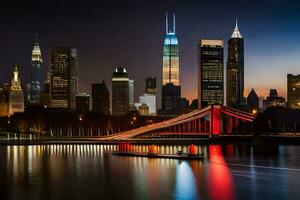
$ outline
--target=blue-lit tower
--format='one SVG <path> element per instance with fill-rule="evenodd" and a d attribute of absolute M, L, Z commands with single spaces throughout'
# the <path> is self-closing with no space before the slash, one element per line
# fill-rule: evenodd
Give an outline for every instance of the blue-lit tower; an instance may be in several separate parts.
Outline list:
<path fill-rule="evenodd" d="M 168 23 L 168 14 L 166 14 L 166 34 L 164 39 L 163 50 L 163 58 L 162 81 L 162 109 L 163 113 L 168 114 L 178 114 L 180 110 L 181 90 L 180 83 L 180 79 L 179 74 L 180 76 L 179 65 L 179 52 L 178 41 L 177 37 L 175 33 L 175 14 L 173 14 L 173 30 L 169 30 Z"/>
<path fill-rule="evenodd" d="M 173 83 L 173 84 L 178 86 L 179 84 L 179 53 L 178 40 L 175 33 L 175 13 L 173 16 L 173 30 L 169 30 L 168 25 L 168 15 L 166 15 L 166 33 L 164 41 L 163 50 L 163 67 L 162 74 L 163 72 L 162 79 L 162 85 L 165 85 L 169 83 Z"/>

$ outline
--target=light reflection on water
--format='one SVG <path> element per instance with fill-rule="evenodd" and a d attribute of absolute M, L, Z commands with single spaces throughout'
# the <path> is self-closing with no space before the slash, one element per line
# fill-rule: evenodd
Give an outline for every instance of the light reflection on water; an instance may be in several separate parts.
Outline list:
<path fill-rule="evenodd" d="M 118 145 L 109 145 L 84 144 L 80 145 L 45 145 L 23 146 L 0 146 L 0 185 L 4 199 L 64 199 L 68 198 L 77 199 L 259 199 L 296 199 L 300 194 L 299 187 L 300 181 L 299 177 L 300 173 L 300 146 L 280 146 L 278 156 L 255 156 L 249 146 L 220 145 L 198 146 L 200 153 L 204 152 L 206 159 L 202 161 L 182 161 L 170 159 L 158 159 L 134 157 L 121 157 L 113 156 L 108 152 L 118 150 Z M 159 147 L 160 153 L 173 154 L 180 150 L 187 152 L 187 145 L 163 145 Z M 144 145 L 134 145 L 133 150 L 147 152 L 148 148 Z"/>

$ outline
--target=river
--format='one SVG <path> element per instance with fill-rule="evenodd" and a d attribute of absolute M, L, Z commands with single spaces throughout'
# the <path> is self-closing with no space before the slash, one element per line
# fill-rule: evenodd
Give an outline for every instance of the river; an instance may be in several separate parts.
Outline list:
<path fill-rule="evenodd" d="M 206 157 L 204 161 L 182 161 L 170 159 L 162 159 L 131 157 L 120 157 L 111 155 L 110 151 L 117 150 L 117 145 L 41 145 L 19 146 L 0 146 L 0 177 L 1 199 L 73 199 L 120 199 L 124 200 L 171 199 L 210 199 L 214 200 L 233 199 L 299 199 L 300 193 L 300 146 L 280 145 L 275 155 L 270 156 L 254 155 L 252 147 L 244 145 L 220 145 L 198 146 L 200 152 L 203 152 Z M 159 147 L 161 153 L 175 153 L 179 150 L 187 151 L 187 146 L 164 145 Z M 140 145 L 133 148 L 140 151 L 147 151 L 147 146 Z"/>

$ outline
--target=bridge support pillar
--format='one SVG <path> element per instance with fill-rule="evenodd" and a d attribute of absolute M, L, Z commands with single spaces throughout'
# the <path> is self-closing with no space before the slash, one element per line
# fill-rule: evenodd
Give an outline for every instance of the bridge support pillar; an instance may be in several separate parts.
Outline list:
<path fill-rule="evenodd" d="M 221 122 L 222 124 L 221 115 L 221 106 L 217 105 L 213 105 L 211 106 L 210 119 L 210 133 L 213 134 L 221 134 L 221 125 L 222 127 Z"/>

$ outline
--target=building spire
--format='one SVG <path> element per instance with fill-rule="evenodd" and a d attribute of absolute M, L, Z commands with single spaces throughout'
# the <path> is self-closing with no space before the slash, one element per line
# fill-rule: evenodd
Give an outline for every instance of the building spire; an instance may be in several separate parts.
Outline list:
<path fill-rule="evenodd" d="M 176 31 L 175 26 L 176 28 L 175 17 L 175 13 L 173 13 L 173 31 L 175 35 L 175 29 Z"/>
<path fill-rule="evenodd" d="M 238 25 L 238 21 L 236 17 L 236 21 L 234 30 L 232 34 L 231 38 L 242 38 L 242 36 L 240 32 L 239 33 Z"/>
<path fill-rule="evenodd" d="M 166 34 L 168 34 L 168 13 L 166 11 Z"/>
<path fill-rule="evenodd" d="M 39 46 L 39 42 L 38 35 L 37 33 L 35 36 L 35 46 Z"/>

